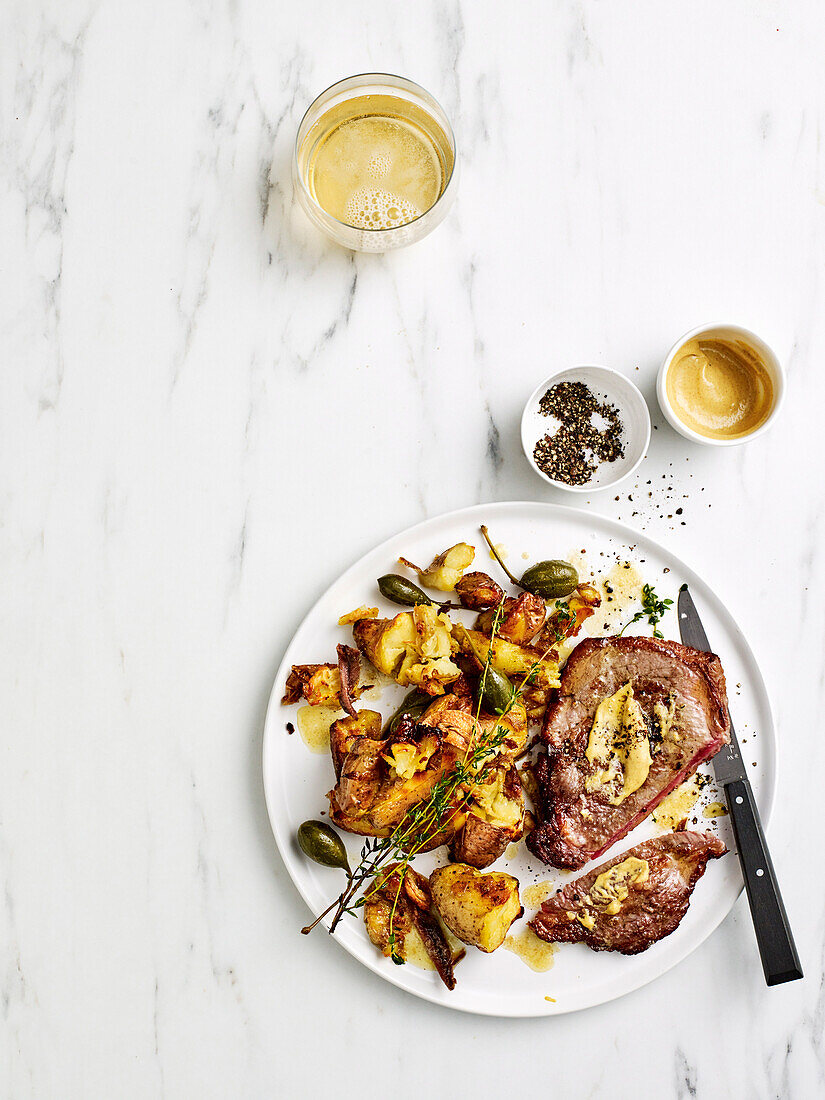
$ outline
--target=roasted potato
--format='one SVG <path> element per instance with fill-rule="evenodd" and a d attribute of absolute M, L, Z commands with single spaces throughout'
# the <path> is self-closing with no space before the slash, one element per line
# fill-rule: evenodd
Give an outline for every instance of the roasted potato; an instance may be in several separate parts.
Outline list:
<path fill-rule="evenodd" d="M 356 644 L 377 670 L 388 676 L 394 676 L 408 649 L 416 647 L 416 630 L 411 612 L 401 612 L 392 619 L 364 619 L 356 621 L 353 625 L 353 634 Z"/>
<path fill-rule="evenodd" d="M 472 572 L 464 575 L 456 585 L 456 592 L 462 606 L 471 610 L 484 611 L 490 608 L 497 607 L 504 597 L 503 589 L 484 572 Z"/>
<path fill-rule="evenodd" d="M 486 868 L 504 853 L 510 840 L 505 830 L 480 819 L 473 813 L 468 813 L 461 829 L 454 837 L 450 846 L 450 857 L 457 862 L 467 864 L 479 870 Z"/>
<path fill-rule="evenodd" d="M 452 592 L 461 578 L 464 571 L 472 564 L 475 554 L 474 548 L 467 543 L 458 543 L 436 557 L 427 569 L 422 570 L 416 568 L 421 583 L 427 587 L 446 592 Z"/>
<path fill-rule="evenodd" d="M 528 592 L 524 592 L 516 598 L 508 597 L 504 600 L 502 611 L 496 626 L 496 637 L 505 639 L 517 645 L 523 645 L 535 637 L 543 627 L 546 616 L 546 605 L 544 600 Z M 499 609 L 493 608 L 479 615 L 476 621 L 475 628 L 490 635 Z"/>
<path fill-rule="evenodd" d="M 534 649 L 517 645 L 502 638 L 495 638 L 492 643 L 492 663 L 495 668 L 517 682 L 532 672 L 531 682 L 549 687 L 559 687 L 558 663 L 546 659 L 542 660 Z M 480 662 L 485 660 L 491 645 L 491 640 L 486 634 L 473 630 L 467 630 L 457 625 L 453 630 L 453 642 L 460 651 Z"/>
<path fill-rule="evenodd" d="M 553 650 L 566 656 L 569 648 L 565 643 L 576 637 L 586 620 L 595 613 L 595 609 L 601 604 L 600 593 L 591 585 L 583 583 L 578 585 L 565 604 L 561 604 L 547 619 L 544 627 L 538 636 L 532 641 L 532 647 L 541 654 Z"/>
<path fill-rule="evenodd" d="M 525 812 L 522 787 L 517 770 L 512 763 L 490 768 L 483 776 L 484 782 L 473 789 L 468 805 L 468 812 L 461 828 L 455 835 L 451 844 L 451 854 L 454 859 L 480 869 L 487 867 L 502 855 L 509 843 L 520 838 L 523 834 Z"/>
<path fill-rule="evenodd" d="M 430 885 L 435 906 L 447 926 L 460 940 L 487 953 L 494 951 L 502 944 L 510 927 L 523 911 L 520 901 L 518 880 L 503 872 L 483 873 L 464 863 L 455 863 L 436 869 L 430 876 Z"/>
<path fill-rule="evenodd" d="M 360 607 L 341 616 L 338 621 L 338 626 L 345 626 L 364 619 L 376 619 L 380 615 L 377 607 L 360 606 Z"/>
<path fill-rule="evenodd" d="M 336 785 L 328 794 L 331 821 L 338 827 L 360 835 L 388 836 L 413 806 L 429 797 L 439 779 L 453 769 L 464 752 L 463 747 L 452 744 L 437 729 L 425 726 L 412 728 L 418 735 L 400 733 L 384 737 L 381 731 L 381 717 L 377 712 L 365 710 L 335 722 L 330 730 L 330 746 L 337 779 Z M 447 828 L 429 837 L 426 851 L 448 842 L 463 820 L 456 814 L 445 812 Z"/>
<path fill-rule="evenodd" d="M 401 686 L 416 686 L 429 695 L 442 695 L 446 686 L 459 678 L 460 670 L 451 659 L 450 619 L 431 605 L 423 605 L 398 614 L 392 619 L 360 620 L 353 625 L 353 634 L 357 645 L 379 671 L 394 678 Z"/>
<path fill-rule="evenodd" d="M 359 740 L 365 739 L 383 743 L 381 734 L 382 720 L 381 714 L 375 711 L 363 709 L 354 717 L 347 716 L 333 723 L 330 729 L 330 747 L 336 778 L 340 777 L 342 765 L 345 758 Z"/>
<path fill-rule="evenodd" d="M 432 910 L 432 897 L 428 880 L 408 865 L 401 879 L 397 863 L 380 872 L 378 882 L 364 893 L 364 920 L 369 939 L 387 956 L 403 961 L 424 953 L 448 988 L 453 989 L 455 985 L 453 964 L 464 952 L 454 956 L 443 930 Z"/>
<path fill-rule="evenodd" d="M 293 704 L 303 697 L 309 705 L 338 707 L 341 688 L 340 670 L 336 664 L 321 664 L 294 665 L 287 679 L 282 703 L 288 705 Z M 357 687 L 352 693 L 354 698 L 358 697 L 360 691 Z"/>
<path fill-rule="evenodd" d="M 524 703 L 518 702 L 513 704 L 504 716 L 492 716 L 482 715 L 479 720 L 480 725 L 485 734 L 491 732 L 495 736 L 501 735 L 502 730 L 506 731 L 497 751 L 498 756 L 511 759 L 519 755 L 525 747 L 529 733 L 528 713 Z"/>

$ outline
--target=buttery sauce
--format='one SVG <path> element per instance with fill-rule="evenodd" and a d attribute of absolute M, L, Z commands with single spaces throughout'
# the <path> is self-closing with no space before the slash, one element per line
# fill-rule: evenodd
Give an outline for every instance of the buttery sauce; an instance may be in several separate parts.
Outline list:
<path fill-rule="evenodd" d="M 590 888 L 588 897 L 591 904 L 606 915 L 613 916 L 620 912 L 622 904 L 627 898 L 632 885 L 646 882 L 649 877 L 649 865 L 647 860 L 631 856 L 597 876 Z"/>
<path fill-rule="evenodd" d="M 544 972 L 552 968 L 555 960 L 556 944 L 548 943 L 538 937 L 528 925 L 518 933 L 508 936 L 503 943 L 503 947 L 514 954 L 531 969 L 537 972 Z"/>
<path fill-rule="evenodd" d="M 727 815 L 728 811 L 725 805 L 720 802 L 713 802 L 704 807 L 703 812 L 704 819 L 712 819 Z"/>
<path fill-rule="evenodd" d="M 423 970 L 435 970 L 435 966 L 425 947 L 420 935 L 414 926 L 406 934 L 404 938 L 403 952 L 405 961 L 411 965 Z M 454 964 L 465 952 L 464 944 L 439 920 L 441 928 L 451 952 Z"/>
<path fill-rule="evenodd" d="M 526 908 L 531 909 L 538 909 L 543 902 L 548 899 L 555 889 L 555 884 L 551 881 L 547 880 L 526 888 L 522 891 L 521 898 Z"/>
<path fill-rule="evenodd" d="M 330 751 L 330 728 L 333 723 L 344 716 L 345 712 L 341 709 L 332 707 L 306 705 L 299 708 L 296 717 L 298 730 L 303 741 L 312 752 L 322 754 Z"/>
<path fill-rule="evenodd" d="M 709 331 L 689 341 L 674 355 L 667 372 L 666 381 L 667 396 L 674 413 L 687 427 L 704 436 L 717 439 L 735 439 L 749 435 L 763 424 L 772 409 L 774 398 L 772 381 L 762 359 L 756 350 L 741 339 Z"/>
<path fill-rule="evenodd" d="M 593 622 L 599 624 L 607 622 L 609 629 L 619 629 L 629 616 L 630 611 L 635 609 L 638 603 L 644 580 L 636 565 L 629 561 L 616 562 L 606 575 L 600 576 L 596 582 L 602 593 L 602 602 L 600 607 L 592 618 Z"/>
<path fill-rule="evenodd" d="M 676 829 L 689 815 L 699 797 L 701 787 L 698 777 L 694 775 L 664 798 L 653 812 L 653 820 L 661 828 L 671 831 Z"/>

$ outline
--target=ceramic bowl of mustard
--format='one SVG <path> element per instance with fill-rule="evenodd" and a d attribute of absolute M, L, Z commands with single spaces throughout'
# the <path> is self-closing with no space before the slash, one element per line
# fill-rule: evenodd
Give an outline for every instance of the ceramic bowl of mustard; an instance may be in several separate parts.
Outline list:
<path fill-rule="evenodd" d="M 741 445 L 762 435 L 776 419 L 784 397 L 785 383 L 784 370 L 772 349 L 756 334 L 742 327 L 725 323 L 699 326 L 682 336 L 671 348 L 660 369 L 657 381 L 657 398 L 663 413 L 672 427 L 685 438 L 704 445 L 725 447 Z"/>

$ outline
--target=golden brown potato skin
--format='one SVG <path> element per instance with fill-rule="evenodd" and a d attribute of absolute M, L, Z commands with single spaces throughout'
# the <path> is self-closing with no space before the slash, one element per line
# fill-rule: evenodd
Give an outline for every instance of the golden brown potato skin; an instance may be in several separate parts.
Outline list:
<path fill-rule="evenodd" d="M 479 819 L 473 813 L 469 813 L 461 830 L 454 838 L 450 848 L 450 855 L 455 862 L 467 864 L 479 870 L 486 868 L 504 853 L 510 840 L 507 830 Z"/>
<path fill-rule="evenodd" d="M 337 664 L 325 663 L 321 664 L 293 665 L 285 685 L 285 692 L 281 702 L 286 705 L 291 705 L 304 698 L 310 706 L 340 706 L 339 695 L 341 688 L 340 673 Z M 357 687 L 352 696 L 356 698 L 359 693 Z"/>
<path fill-rule="evenodd" d="M 497 637 L 492 641 L 488 635 L 480 631 L 466 629 L 459 624 L 454 624 L 453 639 L 459 648 L 475 665 L 476 669 L 480 670 L 479 658 L 484 661 L 492 645 L 492 663 L 495 668 L 509 677 L 517 685 L 520 679 L 530 674 L 532 683 L 552 688 L 559 687 L 559 673 L 558 664 L 554 661 L 542 659 L 534 648 L 517 645 L 506 639 Z"/>
<path fill-rule="evenodd" d="M 486 868 L 502 855 L 510 842 L 520 839 L 523 834 L 525 813 L 523 789 L 516 765 L 505 760 L 505 764 L 492 767 L 485 776 L 485 781 L 471 794 L 466 818 L 452 840 L 450 852 L 453 859 L 479 869 Z"/>
<path fill-rule="evenodd" d="M 558 646 L 567 639 L 575 637 L 581 629 L 585 621 L 594 614 L 601 601 L 600 593 L 591 585 L 581 582 L 568 599 L 564 616 L 557 610 L 547 618 L 544 628 L 533 641 L 532 646 L 538 653 L 552 651 L 553 647 Z"/>
<path fill-rule="evenodd" d="M 416 606 L 409 612 L 401 612 L 392 619 L 378 619 L 360 620 L 353 624 L 353 636 L 358 647 L 379 671 L 394 678 L 402 686 L 416 686 L 432 696 L 443 694 L 447 686 L 459 679 L 461 670 L 451 660 L 450 622 L 446 615 L 440 614 L 433 605 Z"/>
<path fill-rule="evenodd" d="M 414 931 L 448 989 L 452 990 L 455 986 L 453 964 L 455 960 L 442 928 L 432 910 L 432 895 L 428 880 L 408 865 L 401 878 L 399 874 L 399 864 L 394 864 L 380 872 L 378 881 L 365 893 L 364 918 L 368 936 L 385 956 L 394 955 L 402 959 L 407 959 L 407 938 Z M 394 942 L 389 941 L 391 930 Z"/>
<path fill-rule="evenodd" d="M 524 645 L 532 640 L 543 627 L 546 616 L 546 605 L 543 599 L 525 591 L 516 598 L 508 597 L 503 602 L 502 613 L 496 626 L 496 636 L 507 640 L 517 645 Z M 476 620 L 475 628 L 487 634 L 491 633 L 499 608 L 494 608 L 481 613 Z"/>
<path fill-rule="evenodd" d="M 475 554 L 475 548 L 464 542 L 453 545 L 435 558 L 426 570 L 417 569 L 421 583 L 426 587 L 434 588 L 444 592 L 450 592 L 454 590 L 464 571 L 472 564 Z"/>
<path fill-rule="evenodd" d="M 435 785 L 444 775 L 453 770 L 465 751 L 465 741 L 451 736 L 452 728 L 447 719 L 473 720 L 467 712 L 447 710 L 441 718 L 433 715 L 443 729 L 433 726 L 422 726 L 415 731 L 416 741 L 408 737 L 384 736 L 381 715 L 374 711 L 363 710 L 353 717 L 346 717 L 334 723 L 330 731 L 330 746 L 337 784 L 328 794 L 331 823 L 349 832 L 369 836 L 389 836 L 411 807 L 430 797 Z M 393 765 L 392 743 L 399 739 L 423 750 L 420 769 L 404 778 Z M 448 842 L 463 822 L 463 816 L 446 811 L 445 818 L 449 823 L 446 829 L 432 835 L 423 850 L 429 850 Z"/>
<path fill-rule="evenodd" d="M 471 610 L 482 611 L 498 606 L 504 596 L 503 590 L 493 579 L 483 572 L 476 571 L 463 576 L 456 586 L 456 592 L 462 606 Z"/>
<path fill-rule="evenodd" d="M 447 927 L 462 941 L 487 953 L 496 950 L 503 942 L 511 925 L 523 912 L 519 898 L 519 884 L 517 879 L 503 872 L 483 873 L 466 864 L 455 863 L 437 869 L 429 876 L 433 900 Z"/>

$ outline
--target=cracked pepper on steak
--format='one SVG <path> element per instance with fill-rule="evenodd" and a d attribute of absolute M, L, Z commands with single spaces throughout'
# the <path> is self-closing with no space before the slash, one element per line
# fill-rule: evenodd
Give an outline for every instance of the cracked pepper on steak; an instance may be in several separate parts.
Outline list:
<path fill-rule="evenodd" d="M 549 942 L 582 942 L 594 950 L 613 950 L 629 955 L 641 952 L 676 929 L 687 911 L 694 886 L 704 872 L 708 860 L 719 858 L 726 853 L 726 847 L 718 838 L 702 832 L 680 831 L 641 843 L 567 885 L 544 903 L 538 913 L 529 923 L 536 935 Z M 615 914 L 594 903 L 590 891 L 599 876 L 632 858 L 648 863 L 644 877 L 629 885 L 627 895 Z"/>
<path fill-rule="evenodd" d="M 546 714 L 541 736 L 547 748 L 539 757 L 534 769 L 539 789 L 540 823 L 527 839 L 528 848 L 547 865 L 576 869 L 597 858 L 650 814 L 664 798 L 729 741 L 729 719 L 724 675 L 719 657 L 674 642 L 644 637 L 586 638 L 572 652 L 565 667 L 557 694 Z M 656 702 L 674 701 L 673 732 L 679 736 L 652 740 L 652 763 L 644 783 L 617 806 L 610 803 L 610 792 L 604 788 L 586 791 L 586 781 L 596 770 L 585 755 L 598 704 L 616 693 L 629 680 L 651 730 L 655 730 L 654 709 Z"/>

